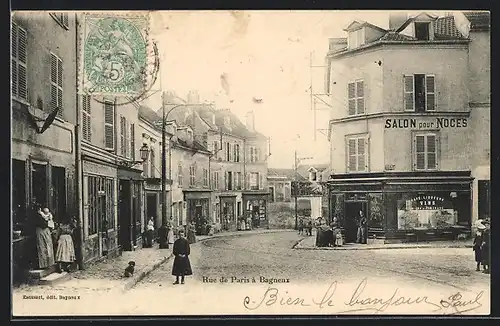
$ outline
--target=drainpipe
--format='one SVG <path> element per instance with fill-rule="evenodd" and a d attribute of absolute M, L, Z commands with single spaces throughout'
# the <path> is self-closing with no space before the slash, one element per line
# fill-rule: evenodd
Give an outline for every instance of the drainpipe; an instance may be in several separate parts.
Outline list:
<path fill-rule="evenodd" d="M 84 269 L 84 250 L 83 213 L 83 207 L 82 194 L 83 190 L 82 185 L 83 173 L 82 169 L 81 152 L 80 128 L 81 128 L 80 118 L 79 99 L 78 91 L 79 87 L 78 82 L 79 66 L 79 62 L 78 49 L 79 51 L 78 40 L 79 30 L 78 26 L 79 22 L 77 13 L 75 13 L 75 45 L 76 61 L 75 59 L 76 67 L 76 81 L 75 79 L 77 93 L 75 97 L 76 99 L 75 103 L 76 115 L 75 132 L 74 130 L 75 138 L 75 168 L 76 182 L 75 180 L 76 197 L 78 217 L 78 222 L 80 226 L 79 261 L 77 261 L 80 269 Z"/>

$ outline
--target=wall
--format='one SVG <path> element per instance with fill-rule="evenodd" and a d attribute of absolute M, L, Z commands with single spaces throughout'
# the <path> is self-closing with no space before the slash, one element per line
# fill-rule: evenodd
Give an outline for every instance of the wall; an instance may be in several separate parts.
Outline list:
<path fill-rule="evenodd" d="M 268 190 L 267 177 L 267 167 L 268 149 L 267 140 L 255 139 L 247 139 L 245 142 L 245 168 L 247 176 L 245 182 L 245 186 L 247 190 L 250 189 L 249 178 L 249 173 L 259 173 L 261 177 L 260 178 L 260 183 L 259 185 L 261 190 Z M 256 162 L 250 162 L 250 146 L 254 146 L 260 150 L 260 154 L 259 157 L 260 161 Z"/>
<path fill-rule="evenodd" d="M 348 83 L 363 78 L 364 84 L 365 112 L 368 114 L 382 111 L 383 105 L 383 94 L 382 90 L 383 80 L 382 76 L 383 68 L 375 62 L 381 61 L 384 62 L 384 52 L 379 48 L 363 50 L 362 52 L 345 55 L 340 57 L 332 58 L 330 85 L 332 101 L 331 102 L 332 107 L 331 111 L 331 119 L 345 118 L 348 114 Z"/>
<path fill-rule="evenodd" d="M 491 91 L 490 75 L 491 73 L 491 66 L 490 33 L 485 31 L 486 32 L 471 32 L 470 35 L 471 42 L 469 46 L 469 58 L 468 62 L 469 70 L 469 87 L 470 89 L 469 102 L 474 103 L 490 103 Z"/>
<path fill-rule="evenodd" d="M 466 44 L 458 45 L 434 45 L 406 45 L 388 46 L 383 56 L 383 103 L 381 107 L 384 111 L 399 112 L 404 110 L 403 87 L 403 75 L 419 73 L 435 75 L 436 95 L 436 111 L 467 111 L 467 105 L 468 99 L 467 92 L 468 56 Z"/>
<path fill-rule="evenodd" d="M 331 150 L 331 173 L 347 173 L 346 148 L 346 136 L 349 135 L 369 133 L 369 153 L 368 160 L 369 172 L 379 172 L 384 170 L 384 142 L 383 144 L 384 138 L 383 119 L 363 119 L 350 122 L 340 123 L 333 125 L 332 133 L 330 142 Z"/>

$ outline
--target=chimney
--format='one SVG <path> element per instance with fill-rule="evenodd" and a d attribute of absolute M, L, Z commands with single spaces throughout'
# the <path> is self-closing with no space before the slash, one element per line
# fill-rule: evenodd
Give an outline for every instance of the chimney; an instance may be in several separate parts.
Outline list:
<path fill-rule="evenodd" d="M 406 13 L 400 12 L 396 12 L 394 13 L 390 13 L 389 18 L 389 30 L 396 30 L 400 27 L 406 22 L 408 18 L 408 14 Z"/>
<path fill-rule="evenodd" d="M 200 102 L 199 95 L 197 92 L 198 91 L 189 91 L 187 96 L 187 100 L 188 104 L 198 104 Z"/>
<path fill-rule="evenodd" d="M 246 127 L 249 131 L 254 132 L 255 130 L 255 121 L 254 112 L 252 111 L 248 111 L 246 115 Z"/>

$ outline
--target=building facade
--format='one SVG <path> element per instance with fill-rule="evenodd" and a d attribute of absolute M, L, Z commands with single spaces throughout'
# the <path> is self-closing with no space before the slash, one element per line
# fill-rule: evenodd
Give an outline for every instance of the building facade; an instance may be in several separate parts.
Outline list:
<path fill-rule="evenodd" d="M 489 41 L 489 33 L 482 31 L 478 35 L 472 27 L 469 33 L 450 16 L 436 17 L 423 13 L 413 17 L 391 16 L 391 31 L 363 22 L 354 21 L 345 29 L 348 38 L 331 40 L 327 60 L 329 67 L 326 77 L 327 91 L 339 101 L 332 101 L 332 116 L 329 129 L 329 138 L 331 145 L 331 175 L 329 181 L 330 218 L 336 216 L 342 220 L 348 242 L 355 240 L 356 217 L 362 210 L 368 218 L 368 234 L 370 238 L 381 238 L 389 241 L 420 237 L 432 238 L 453 237 L 460 232 L 468 232 L 478 213 L 474 213 L 473 197 L 482 198 L 476 178 L 489 179 L 489 132 L 484 132 L 489 126 L 489 84 L 489 48 L 483 44 Z"/>
<path fill-rule="evenodd" d="M 253 228 L 267 227 L 267 173 L 268 141 L 266 137 L 255 130 L 253 120 L 253 114 L 248 114 L 246 124 L 242 123 L 229 109 L 216 110 L 212 105 L 200 104 L 199 96 L 191 91 L 181 107 L 172 110 L 171 118 L 177 123 L 186 125 L 190 127 L 195 141 L 207 147 L 211 153 L 209 160 L 209 187 L 212 191 L 211 195 L 210 222 L 214 224 L 216 228 L 224 230 L 234 230 L 241 229 L 241 221 L 251 217 Z M 170 93 L 166 97 L 165 106 L 173 107 L 176 100 L 174 95 Z"/>
<path fill-rule="evenodd" d="M 21 231 L 21 235 L 13 239 L 15 277 L 20 275 L 16 268 L 38 270 L 36 244 L 33 221 L 30 217 L 35 203 L 46 205 L 53 213 L 55 221 L 59 222 L 78 215 L 75 160 L 77 108 L 76 97 L 77 68 L 75 60 L 77 51 L 75 42 L 77 30 L 75 14 L 17 12 L 12 15 L 11 33 L 12 119 L 12 214 L 14 230 Z"/>

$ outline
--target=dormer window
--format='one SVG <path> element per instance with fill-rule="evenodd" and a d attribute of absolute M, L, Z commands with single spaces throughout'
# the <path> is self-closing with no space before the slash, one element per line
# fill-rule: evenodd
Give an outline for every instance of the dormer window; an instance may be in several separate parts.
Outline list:
<path fill-rule="evenodd" d="M 352 48 L 356 48 L 364 44 L 365 44 L 365 28 L 362 28 L 349 32 L 348 39 L 348 47 L 352 49 Z"/>
<path fill-rule="evenodd" d="M 415 36 L 417 40 L 428 41 L 430 40 L 430 23 L 428 22 L 415 22 L 415 27 L 414 25 L 415 31 Z"/>

